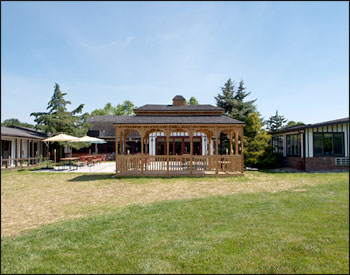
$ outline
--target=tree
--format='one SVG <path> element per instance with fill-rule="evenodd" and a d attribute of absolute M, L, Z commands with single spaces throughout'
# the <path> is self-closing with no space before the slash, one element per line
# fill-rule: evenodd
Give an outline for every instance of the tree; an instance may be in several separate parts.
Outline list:
<path fill-rule="evenodd" d="M 109 101 L 104 107 L 103 109 L 95 109 L 95 110 L 91 112 L 90 116 L 95 116 L 110 115 L 114 115 L 116 112 L 116 108 L 112 106 L 112 105 Z"/>
<path fill-rule="evenodd" d="M 131 116 L 129 115 L 134 115 L 134 108 L 136 108 L 136 107 L 130 100 L 126 100 L 122 103 L 124 104 L 118 104 L 116 110 L 115 115 L 126 115 Z"/>
<path fill-rule="evenodd" d="M 198 101 L 197 100 L 195 97 L 191 97 L 188 103 L 188 105 L 199 105 Z"/>
<path fill-rule="evenodd" d="M 287 122 L 287 119 L 283 116 L 278 114 L 278 113 L 277 109 L 275 115 L 271 116 L 266 122 L 266 126 L 268 130 L 274 131 L 278 130 L 283 127 L 285 122 Z"/>
<path fill-rule="evenodd" d="M 35 125 L 24 122 L 20 122 L 18 119 L 14 118 L 10 118 L 12 119 L 7 119 L 2 122 L 4 123 L 0 123 L 4 126 L 12 126 L 10 125 L 25 127 L 30 128 L 34 128 L 34 126 Z"/>
<path fill-rule="evenodd" d="M 217 106 L 222 108 L 225 110 L 225 114 L 230 117 L 244 122 L 247 124 L 244 131 L 246 136 L 251 126 L 249 123 L 251 122 L 248 118 L 249 113 L 256 113 L 260 120 L 260 114 L 256 111 L 256 107 L 255 103 L 256 99 L 248 101 L 245 101 L 245 98 L 250 95 L 250 92 L 246 92 L 246 87 L 244 87 L 244 83 L 242 79 L 240 82 L 237 91 L 235 91 L 235 85 L 230 78 L 224 85 L 221 89 L 222 89 L 222 96 L 220 93 L 216 98 Z"/>
<path fill-rule="evenodd" d="M 91 112 L 90 116 L 94 116 L 111 115 L 134 115 L 134 111 L 133 111 L 136 107 L 130 100 L 126 100 L 122 103 L 124 104 L 119 104 L 115 107 L 114 108 L 110 102 L 107 103 L 103 109 L 95 109 L 95 110 Z"/>
<path fill-rule="evenodd" d="M 271 136 L 266 131 L 262 129 L 262 124 L 261 120 L 256 113 L 249 113 L 247 120 L 248 122 L 246 127 L 247 135 L 244 136 L 243 143 L 245 148 L 244 161 L 247 166 L 257 166 L 259 161 L 264 154 L 266 149 L 269 147 L 269 143 Z"/>
<path fill-rule="evenodd" d="M 299 125 L 304 125 L 304 123 L 300 121 L 296 122 L 292 120 L 290 121 L 288 121 L 286 127 L 289 127 Z"/>
<path fill-rule="evenodd" d="M 243 80 L 241 80 L 237 89 L 237 91 L 234 97 L 234 102 L 230 117 L 240 120 L 244 121 L 248 119 L 248 115 L 251 113 L 256 113 L 260 120 L 260 114 L 257 112 L 255 103 L 256 99 L 248 101 L 245 101 L 245 98 L 251 94 L 251 92 L 246 92 L 246 87 L 244 87 L 244 84 Z"/>
<path fill-rule="evenodd" d="M 245 148 L 245 164 L 249 166 L 256 166 L 260 157 L 268 146 L 268 143 L 271 137 L 262 128 L 263 123 L 255 104 L 256 99 L 252 100 L 245 100 L 250 94 L 250 92 L 246 92 L 246 88 L 243 80 L 241 80 L 236 91 L 235 85 L 230 78 L 221 89 L 222 93 L 215 97 L 218 107 L 224 108 L 226 116 L 245 122 L 243 143 Z M 221 136 L 220 141 L 224 142 Z"/>
<path fill-rule="evenodd" d="M 222 108 L 226 111 L 223 112 L 227 115 L 230 115 L 233 107 L 234 105 L 234 98 L 235 88 L 234 83 L 230 80 L 232 79 L 228 79 L 228 80 L 224 85 L 224 87 L 221 87 L 222 93 L 222 95 L 220 94 L 219 93 L 217 97 L 214 97 L 217 103 L 217 106 Z"/>
<path fill-rule="evenodd" d="M 81 115 L 77 115 L 83 112 L 82 111 L 84 104 L 81 104 L 76 108 L 72 111 L 67 111 L 67 105 L 71 104 L 71 102 L 64 99 L 67 94 L 61 92 L 59 84 L 55 83 L 54 91 L 53 95 L 48 103 L 46 110 L 49 110 L 46 112 L 34 112 L 30 114 L 30 115 L 35 117 L 34 121 L 36 122 L 35 128 L 41 130 L 47 134 L 55 134 L 61 132 L 70 135 L 77 136 L 81 136 L 86 135 L 89 126 L 86 122 L 89 114 L 85 113 Z M 72 147 L 77 148 L 85 147 L 82 143 L 72 143 Z"/>

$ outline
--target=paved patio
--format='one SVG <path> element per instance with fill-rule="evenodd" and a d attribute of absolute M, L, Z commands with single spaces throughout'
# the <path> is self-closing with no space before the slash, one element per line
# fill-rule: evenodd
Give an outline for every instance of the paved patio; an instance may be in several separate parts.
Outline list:
<path fill-rule="evenodd" d="M 91 166 L 84 166 L 79 168 L 75 170 L 72 170 L 68 169 L 68 165 L 63 171 L 61 167 L 59 170 L 56 166 L 54 169 L 42 169 L 34 171 L 36 172 L 47 172 L 68 173 L 66 172 L 73 173 L 115 173 L 116 162 L 103 162 L 102 163 L 93 165 Z"/>

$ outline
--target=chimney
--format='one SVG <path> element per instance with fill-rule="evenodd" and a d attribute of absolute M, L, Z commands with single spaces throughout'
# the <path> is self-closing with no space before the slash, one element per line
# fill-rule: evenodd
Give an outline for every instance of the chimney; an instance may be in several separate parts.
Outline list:
<path fill-rule="evenodd" d="M 173 99 L 173 106 L 185 106 L 186 104 L 186 102 L 185 98 L 181 95 L 176 95 Z"/>

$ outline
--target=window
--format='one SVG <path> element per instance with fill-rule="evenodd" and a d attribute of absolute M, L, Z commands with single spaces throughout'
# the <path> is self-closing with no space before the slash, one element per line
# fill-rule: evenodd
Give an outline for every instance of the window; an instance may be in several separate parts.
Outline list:
<path fill-rule="evenodd" d="M 314 156 L 343 156 L 344 154 L 344 134 L 342 133 L 313 133 L 313 138 Z"/>
<path fill-rule="evenodd" d="M 288 135 L 286 136 L 287 146 L 287 156 L 300 156 L 301 154 L 301 135 L 299 134 L 291 134 L 293 135 Z"/>
<path fill-rule="evenodd" d="M 283 153 L 283 136 L 273 136 L 271 140 L 272 141 L 273 151 L 275 153 Z"/>

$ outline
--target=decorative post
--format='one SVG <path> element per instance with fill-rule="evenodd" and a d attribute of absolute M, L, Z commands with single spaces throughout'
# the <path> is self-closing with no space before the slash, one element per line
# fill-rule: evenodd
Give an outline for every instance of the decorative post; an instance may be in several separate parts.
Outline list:
<path fill-rule="evenodd" d="M 211 147 L 212 143 L 212 134 L 210 134 L 212 133 L 208 134 L 208 138 L 209 148 L 208 153 L 209 151 L 209 156 L 213 155 L 212 154 L 212 147 L 211 149 L 212 145 Z M 212 168 L 212 161 L 211 157 L 208 157 L 209 170 L 213 169 Z"/>
<path fill-rule="evenodd" d="M 34 164 L 34 159 L 35 155 L 34 148 L 34 142 L 33 140 L 31 144 L 32 150 L 31 158 L 32 156 L 31 164 Z"/>
<path fill-rule="evenodd" d="M 194 174 L 193 173 L 193 136 L 194 134 L 192 129 L 191 129 L 187 132 L 189 133 L 190 143 L 190 153 L 191 151 L 190 156 L 190 175 Z"/>
<path fill-rule="evenodd" d="M 126 143 L 127 133 L 128 132 L 124 131 L 123 136 L 123 155 L 126 155 Z"/>
<path fill-rule="evenodd" d="M 116 169 L 116 177 L 118 174 L 118 144 L 119 142 L 118 143 L 119 136 L 118 129 L 119 128 L 115 127 L 115 137 L 116 135 L 115 146 L 116 148 L 115 153 Z"/>
<path fill-rule="evenodd" d="M 219 135 L 219 130 L 216 129 L 215 132 L 215 137 L 216 153 L 215 151 L 216 155 L 216 175 L 218 175 L 218 164 L 219 160 L 218 151 Z"/>
<path fill-rule="evenodd" d="M 143 168 L 144 164 L 144 131 L 143 128 L 140 132 L 141 140 L 141 175 L 143 175 L 144 167 Z"/>
<path fill-rule="evenodd" d="M 235 130 L 235 155 L 237 156 L 239 154 L 238 147 L 238 130 Z"/>
<path fill-rule="evenodd" d="M 243 140 L 243 136 L 244 134 L 243 127 L 241 127 L 241 132 L 240 130 L 241 134 L 241 172 L 243 175 L 244 169 L 244 158 L 243 147 L 244 149 Z"/>
<path fill-rule="evenodd" d="M 233 134 L 232 130 L 229 131 L 230 145 L 230 154 L 232 157 L 233 153 L 233 146 L 232 142 Z"/>
<path fill-rule="evenodd" d="M 169 129 L 168 128 L 165 132 L 166 136 L 167 145 L 166 149 L 167 147 L 166 151 L 167 149 L 167 174 L 169 177 L 169 149 L 170 135 L 171 133 Z"/>

